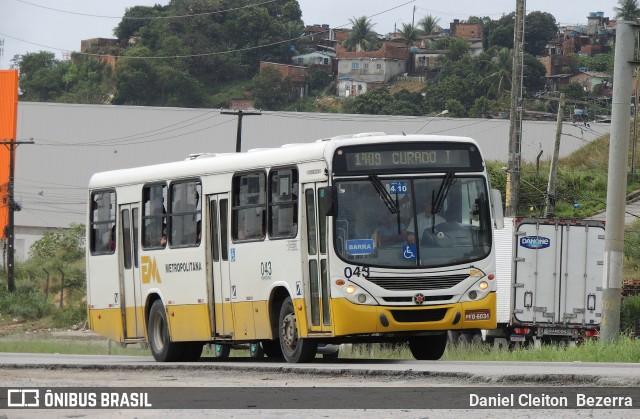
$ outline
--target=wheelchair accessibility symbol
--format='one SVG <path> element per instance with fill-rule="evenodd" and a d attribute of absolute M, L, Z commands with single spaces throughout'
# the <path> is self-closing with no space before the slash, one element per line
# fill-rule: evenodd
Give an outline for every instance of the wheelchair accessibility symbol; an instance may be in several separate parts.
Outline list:
<path fill-rule="evenodd" d="M 403 246 L 403 258 L 408 260 L 415 259 L 416 257 L 416 248 L 415 244 L 413 244 L 409 245 Z"/>

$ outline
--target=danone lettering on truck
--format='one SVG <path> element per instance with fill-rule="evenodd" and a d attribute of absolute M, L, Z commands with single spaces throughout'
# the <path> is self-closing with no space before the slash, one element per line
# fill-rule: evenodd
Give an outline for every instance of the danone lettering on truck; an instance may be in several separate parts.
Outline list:
<path fill-rule="evenodd" d="M 532 249 L 542 249 L 550 247 L 550 239 L 545 237 L 539 236 L 525 236 L 520 239 L 520 246 L 525 248 Z"/>

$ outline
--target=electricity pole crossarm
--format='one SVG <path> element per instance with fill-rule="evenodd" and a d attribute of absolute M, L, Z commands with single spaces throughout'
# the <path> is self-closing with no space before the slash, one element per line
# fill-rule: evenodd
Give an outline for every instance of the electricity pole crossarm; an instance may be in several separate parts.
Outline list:
<path fill-rule="evenodd" d="M 242 126 L 242 120 L 243 116 L 248 116 L 261 115 L 261 111 L 244 111 L 241 109 L 236 110 L 221 111 L 221 114 L 228 115 L 237 115 L 238 117 L 237 133 L 236 144 L 236 151 L 237 153 L 241 152 Z"/>
<path fill-rule="evenodd" d="M 14 266 L 15 244 L 15 223 L 14 212 L 21 210 L 15 201 L 14 196 L 14 184 L 15 162 L 15 151 L 20 144 L 34 144 L 33 140 L 29 141 L 14 141 L 3 139 L 0 143 L 4 145 L 8 148 L 10 153 L 9 160 L 10 165 L 9 170 L 9 178 L 7 190 L 8 216 L 7 225 L 5 235 L 7 242 L 7 290 L 12 293 L 15 289 Z"/>

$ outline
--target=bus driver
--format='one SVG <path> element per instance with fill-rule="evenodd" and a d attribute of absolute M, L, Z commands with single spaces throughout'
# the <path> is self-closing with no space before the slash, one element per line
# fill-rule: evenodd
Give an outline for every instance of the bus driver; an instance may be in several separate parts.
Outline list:
<path fill-rule="evenodd" d="M 424 204 L 424 211 L 418 213 L 417 218 L 418 233 L 422 234 L 426 229 L 447 222 L 440 214 L 434 214 L 434 206 L 432 194 L 427 194 Z M 416 237 L 414 229 L 415 227 L 414 219 L 412 218 L 407 228 L 407 240 L 409 244 L 414 244 L 416 241 Z"/>

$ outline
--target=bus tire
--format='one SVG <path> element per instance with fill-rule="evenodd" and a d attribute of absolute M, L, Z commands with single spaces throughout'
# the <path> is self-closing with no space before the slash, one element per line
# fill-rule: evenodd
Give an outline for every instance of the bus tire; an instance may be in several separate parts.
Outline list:
<path fill-rule="evenodd" d="M 317 351 L 317 342 L 311 339 L 298 337 L 297 320 L 293 304 L 291 298 L 287 297 L 284 301 L 280 311 L 279 322 L 279 340 L 283 355 L 286 361 L 290 363 L 302 363 L 309 362 L 314 359 Z"/>
<path fill-rule="evenodd" d="M 222 358 L 220 359 L 228 358 L 230 354 L 231 349 L 231 345 L 218 344 L 214 344 L 213 346 L 214 356 L 216 358 Z"/>
<path fill-rule="evenodd" d="M 445 351 L 447 340 L 447 334 L 444 333 L 440 335 L 435 335 L 416 337 L 409 340 L 409 347 L 411 352 L 415 359 L 420 360 L 437 360 L 441 358 Z"/>
<path fill-rule="evenodd" d="M 277 339 L 275 340 L 263 341 L 261 344 L 262 347 L 266 356 L 271 359 L 276 359 L 280 360 L 283 359 L 283 355 L 279 340 Z"/>
<path fill-rule="evenodd" d="M 250 357 L 255 359 L 259 359 L 263 358 L 265 353 L 262 346 L 260 342 L 256 342 L 258 343 L 250 343 L 249 345 L 249 349 Z"/>
<path fill-rule="evenodd" d="M 194 362 L 199 360 L 202 354 L 203 348 L 203 344 L 198 342 L 187 342 L 182 345 L 184 345 L 182 357 L 182 362 Z"/>
<path fill-rule="evenodd" d="M 172 342 L 169 335 L 167 317 L 166 312 L 161 300 L 156 300 L 152 305 L 149 316 L 148 329 L 149 344 L 151 349 L 152 354 L 155 360 L 159 362 L 171 362 L 181 360 L 184 349 L 183 343 Z"/>

